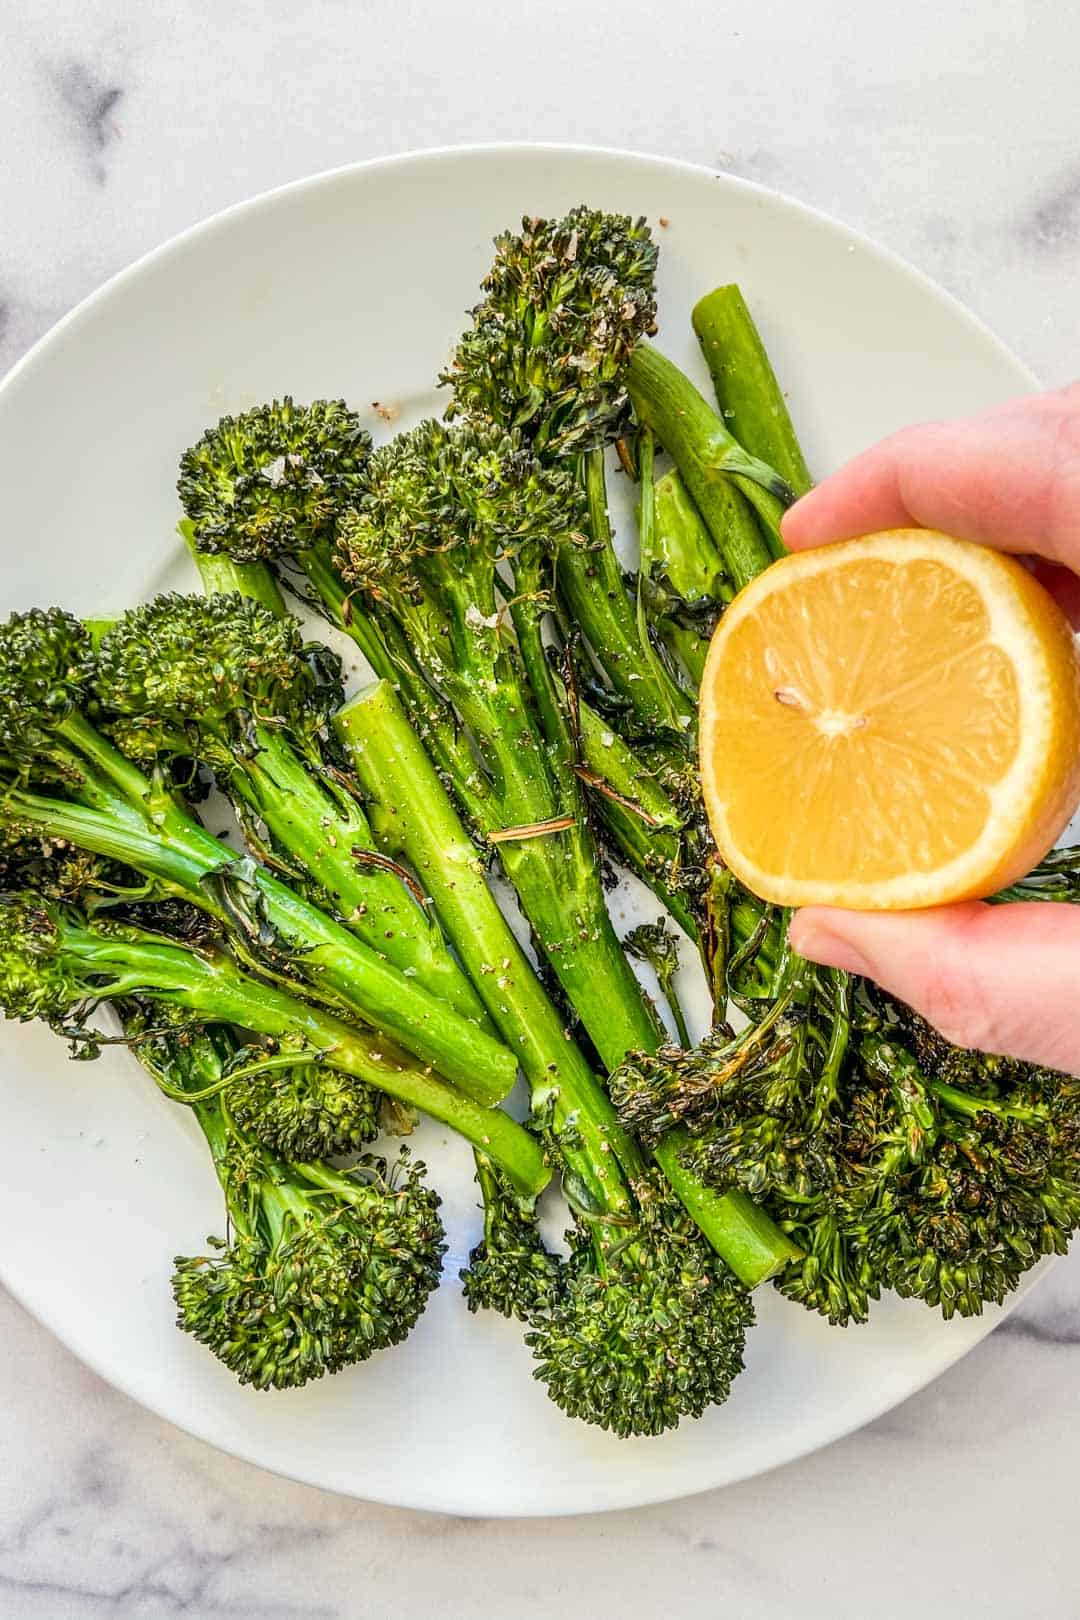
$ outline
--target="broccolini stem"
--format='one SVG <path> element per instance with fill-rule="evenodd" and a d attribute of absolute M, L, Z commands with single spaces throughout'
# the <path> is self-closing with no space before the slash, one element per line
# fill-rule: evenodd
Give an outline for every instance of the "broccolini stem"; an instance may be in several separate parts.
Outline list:
<path fill-rule="evenodd" d="M 358 801 L 345 782 L 330 779 L 320 753 L 301 758 L 280 728 L 264 723 L 255 727 L 256 753 L 237 754 L 228 737 L 218 738 L 220 759 L 232 761 L 229 779 L 232 792 L 256 813 L 276 843 L 318 885 L 352 933 L 461 1014 L 493 1033 L 485 1009 L 420 902 L 413 899 L 399 876 L 364 859 L 375 850 L 371 831 Z M 288 609 L 266 564 L 236 565 L 226 554 L 200 554 L 194 543 L 194 523 L 180 524 L 208 593 L 230 589 L 259 601 L 278 617 L 286 618 Z M 311 579 L 324 599 L 338 585 L 327 557 L 310 550 Z"/>
<path fill-rule="evenodd" d="M 484 882 L 477 855 L 391 689 L 382 682 L 367 689 L 341 711 L 334 723 L 366 788 L 383 806 L 376 832 L 407 857 L 432 894 L 443 925 L 473 977 L 506 1041 L 519 1055 L 538 1106 L 552 1093 L 556 1128 L 573 1120 L 582 1145 L 562 1148 L 569 1166 L 608 1214 L 620 1213 L 626 1194 L 620 1178 L 604 1171 L 605 1156 L 615 1157 L 632 1179 L 641 1166 L 638 1151 L 623 1131 L 608 1098 L 561 1024 Z M 613 1067 L 631 1048 L 655 1051 L 663 1038 L 608 924 L 582 955 L 580 975 L 560 953 L 549 958 L 607 1065 Z M 656 1156 L 676 1193 L 713 1246 L 749 1287 L 782 1270 L 796 1251 L 775 1225 L 740 1194 L 719 1195 L 704 1186 L 681 1162 L 682 1143 L 663 1143 Z M 610 935 L 620 967 L 598 964 L 597 952 Z M 535 911 L 525 904 L 526 913 L 537 928 Z M 629 976 L 630 990 L 622 994 L 623 976 Z"/>
<path fill-rule="evenodd" d="M 696 731 L 697 713 L 692 700 L 678 683 L 653 643 L 646 614 L 643 590 L 643 560 L 653 555 L 655 548 L 655 438 L 648 426 L 642 426 L 638 433 L 637 454 L 637 472 L 639 483 L 637 511 L 639 534 L 639 566 L 635 594 L 635 615 L 638 638 L 646 669 L 655 681 L 673 694 L 668 728 L 691 735 Z"/>
<path fill-rule="evenodd" d="M 695 689 L 700 685 L 716 616 L 734 594 L 718 548 L 676 469 L 672 469 L 652 485 L 652 519 L 643 531 L 638 593 L 646 581 L 654 578 L 676 594 L 685 605 L 684 614 L 695 610 L 701 621 L 684 622 L 677 612 L 665 612 L 662 605 L 654 617 L 657 633 L 686 670 Z M 740 522 L 746 506 L 736 490 L 728 493 Z"/>
<path fill-rule="evenodd" d="M 490 1103 L 507 1095 L 515 1080 L 515 1056 L 474 1023 L 460 1016 L 415 980 L 404 975 L 340 924 L 254 863 L 243 863 L 193 819 L 170 793 L 145 777 L 78 715 L 70 715 L 57 728 L 62 738 L 79 746 L 71 748 L 71 765 L 79 773 L 81 805 L 13 790 L 6 796 L 5 813 L 32 821 L 39 828 L 154 877 L 224 923 L 235 915 L 225 901 L 231 878 L 238 877 L 257 914 L 250 919 L 252 931 L 265 924 L 291 949 L 300 952 L 301 969 L 316 985 L 331 990 L 340 1001 L 472 1094 Z"/>
<path fill-rule="evenodd" d="M 199 1031 L 186 1036 L 183 1042 L 171 1040 L 168 1072 L 157 1060 L 151 1042 L 134 1041 L 131 1050 L 165 1095 L 179 1101 L 189 1100 L 188 1105 L 199 1123 L 209 1146 L 214 1164 L 224 1185 L 223 1166 L 230 1146 L 230 1137 L 225 1118 L 216 1103 L 209 1103 L 208 1098 L 222 1088 L 222 1061 L 212 1036 L 209 1032 Z M 117 1009 L 127 1032 L 131 1033 L 124 1004 L 120 1002 Z"/>
<path fill-rule="evenodd" d="M 61 950 L 88 978 L 91 974 L 101 996 L 140 994 L 190 1009 L 207 1022 L 229 1024 L 274 1038 L 303 1036 L 309 1045 L 326 1053 L 326 1062 L 446 1124 L 480 1150 L 487 1152 L 526 1195 L 537 1194 L 549 1179 L 540 1145 L 501 1109 L 487 1109 L 420 1066 L 381 1035 L 351 1027 L 330 1013 L 244 973 L 224 954 L 209 956 L 128 929 L 107 933 L 65 922 L 61 926 Z"/>
<path fill-rule="evenodd" d="M 484 1219 L 484 1241 L 492 1244 L 497 1238 L 502 1219 L 501 1210 L 503 1192 L 488 1154 L 476 1151 L 474 1155 L 475 1175 L 480 1190 Z"/>
<path fill-rule="evenodd" d="M 692 497 L 722 553 L 735 586 L 740 589 L 783 550 L 779 534 L 780 519 L 794 494 L 777 472 L 744 450 L 690 380 L 652 345 L 642 342 L 635 348 L 628 367 L 629 390 L 639 421 L 648 426 L 673 458 Z M 762 527 L 760 533 L 751 520 L 734 523 L 730 496 L 732 484 L 752 506 Z"/>
<path fill-rule="evenodd" d="M 582 780 L 594 792 L 594 805 L 627 867 L 648 886 L 691 939 L 699 940 L 698 924 L 688 900 L 675 883 L 684 860 L 684 818 L 657 781 L 655 773 L 643 765 L 630 747 L 583 700 L 579 705 Z"/>
<path fill-rule="evenodd" d="M 277 617 L 284 617 L 287 611 L 281 592 L 269 567 L 262 563 L 239 564 L 224 553 L 208 553 L 199 550 L 195 542 L 195 524 L 188 518 L 178 523 L 178 531 L 185 542 L 198 571 L 206 595 L 236 592 L 259 602 Z"/>
<path fill-rule="evenodd" d="M 625 801 L 638 823 L 653 832 L 680 831 L 684 825 L 684 817 L 658 782 L 656 772 L 645 766 L 635 752 L 583 699 L 578 705 L 581 754 L 582 763 Z"/>
<path fill-rule="evenodd" d="M 937 1127 L 934 1112 L 927 1099 L 928 1081 L 914 1056 L 883 1035 L 870 1033 L 862 1038 L 859 1047 L 860 1055 L 867 1068 L 887 1083 L 907 1133 L 905 1141 L 889 1151 L 892 1159 L 908 1158 L 914 1163 L 920 1163 L 925 1156 L 925 1144 L 935 1136 Z"/>
<path fill-rule="evenodd" d="M 158 781 L 149 779 L 77 711 L 71 710 L 57 725 L 56 734 L 68 747 L 68 761 L 73 768 L 73 779 L 77 781 L 77 793 L 83 803 L 108 809 L 136 823 L 151 817 L 155 822 L 176 803 L 171 794 Z"/>
<path fill-rule="evenodd" d="M 839 1096 L 839 1081 L 847 1051 L 851 1032 L 851 978 L 839 970 L 826 970 L 833 990 L 834 1006 L 828 1046 L 821 1072 L 815 1085 L 811 1124 L 813 1129 L 821 1129 Z"/>
<path fill-rule="evenodd" d="M 685 1049 L 690 1049 L 693 1045 L 681 999 L 673 982 L 669 982 L 664 988 L 665 997 L 677 1030 L 680 1045 Z"/>
<path fill-rule="evenodd" d="M 465 1018 L 491 1029 L 482 1003 L 449 952 L 436 927 L 396 874 L 363 860 L 376 844 L 360 804 L 343 788 L 332 789 L 321 781 L 280 733 L 263 724 L 255 730 L 256 755 L 236 761 L 230 780 L 231 789 L 255 811 L 278 844 L 324 892 L 332 909 L 340 915 L 350 932 Z"/>
<path fill-rule="evenodd" d="M 692 313 L 692 322 L 712 377 L 720 411 L 731 433 L 750 452 L 777 469 L 798 497 L 809 491 L 812 481 L 790 417 L 786 401 L 757 328 L 738 285 L 731 284 L 717 288 L 699 300 Z"/>
<path fill-rule="evenodd" d="M 580 783 L 594 790 L 594 805 L 629 868 L 648 885 L 689 935 L 695 937 L 695 921 L 681 894 L 665 885 L 664 875 L 676 871 L 680 862 L 682 818 L 652 772 L 645 769 L 626 743 L 583 700 L 576 701 L 577 737 L 572 734 L 568 716 L 568 694 L 552 671 L 539 630 L 543 611 L 531 594 L 514 596 L 511 610 L 523 662 L 567 807 L 580 815 L 581 799 Z"/>
<path fill-rule="evenodd" d="M 334 567 L 329 547 L 305 549 L 299 556 L 306 577 L 328 622 L 351 637 L 380 678 L 390 678 L 390 661 L 381 637 L 365 614 L 354 611 L 353 601 Z"/>
<path fill-rule="evenodd" d="M 1012 1119 L 1031 1124 L 1048 1124 L 1049 1116 L 1046 1110 L 1034 1105 L 1017 1105 L 967 1092 L 934 1078 L 926 1077 L 924 1081 L 927 1090 L 953 1111 L 973 1118 L 982 1113 L 989 1113 L 1003 1119 Z"/>
<path fill-rule="evenodd" d="M 306 575 L 318 598 L 327 621 L 355 642 L 378 679 L 387 680 L 403 699 L 438 770 L 453 781 L 455 794 L 467 816 L 477 825 L 484 814 L 486 796 L 483 780 L 465 735 L 448 705 L 434 690 L 418 666 L 407 641 L 395 619 L 388 613 L 377 623 L 347 591 L 327 548 L 318 552 L 307 550 L 303 555 Z"/>
<path fill-rule="evenodd" d="M 582 914 L 568 918 L 566 904 L 548 866 L 531 858 L 528 844 L 508 846 L 501 852 L 507 874 L 563 988 L 581 1018 L 607 1070 L 614 1069 L 631 1050 L 657 1051 L 664 1037 L 651 1006 L 647 1006 L 606 913 L 584 926 Z M 677 1150 L 662 1144 L 655 1157 L 685 1204 L 684 1188 L 694 1187 L 692 1215 L 706 1238 L 724 1259 L 742 1231 L 742 1217 L 730 1194 L 720 1195 L 705 1186 L 681 1165 Z M 790 1259 L 787 1241 L 766 1215 L 755 1213 L 755 1229 L 773 1232 L 770 1256 L 750 1287 L 770 1276 Z M 594 867 L 592 887 L 599 888 Z"/>
<path fill-rule="evenodd" d="M 13 788 L 4 791 L 0 821 L 10 826 L 30 825 L 46 838 L 62 841 L 128 866 L 157 881 L 169 896 L 188 899 L 197 894 L 200 908 L 224 923 L 226 912 L 202 886 L 209 869 L 206 855 L 202 852 L 194 856 L 182 849 L 169 848 L 148 829 L 146 822 L 125 815 L 123 804 L 115 815 L 99 807 L 105 794 L 94 793 L 97 803 L 86 805 Z M 226 866 L 234 856 L 225 846 L 217 846 L 217 867 Z"/>
<path fill-rule="evenodd" d="M 81 621 L 93 648 L 96 652 L 104 639 L 115 627 L 118 621 L 116 616 L 99 615 L 85 618 Z"/>
<path fill-rule="evenodd" d="M 509 602 L 509 608 L 528 685 L 535 702 L 540 724 L 549 748 L 552 768 L 562 798 L 562 808 L 577 817 L 581 799 L 574 774 L 576 760 L 575 742 L 567 710 L 548 659 L 542 636 L 542 624 L 549 605 L 535 548 L 530 548 L 528 559 L 516 559 L 514 570 L 514 593 Z"/>
<path fill-rule="evenodd" d="M 682 1161 L 691 1139 L 683 1126 L 667 1132 L 654 1149 L 656 1160 L 685 1208 L 741 1283 L 751 1290 L 775 1276 L 803 1253 L 747 1194 L 736 1188 L 721 1197 L 702 1183 Z"/>
<path fill-rule="evenodd" d="M 1037 867 L 1023 879 L 990 897 L 990 903 L 1001 903 L 1015 901 L 1031 901 L 1063 903 L 1080 903 L 1080 847 L 1071 846 L 1052 850 Z"/>
<path fill-rule="evenodd" d="M 629 703 L 635 716 L 644 724 L 681 733 L 694 723 L 694 706 L 665 669 L 636 618 L 615 551 L 609 513 L 603 448 L 599 447 L 586 453 L 583 474 L 588 504 L 590 547 L 564 546 L 556 563 L 557 583 L 573 621 L 580 627 L 615 691 Z"/>
<path fill-rule="evenodd" d="M 378 810 L 375 830 L 386 848 L 407 859 L 432 897 L 441 922 L 508 1046 L 516 1053 L 530 1085 L 535 1113 L 551 1103 L 556 1137 L 572 1118 L 584 1152 L 563 1148 L 577 1175 L 585 1174 L 598 1207 L 615 1214 L 628 1201 L 615 1173 L 604 1174 L 605 1158 L 616 1157 L 629 1175 L 641 1169 L 640 1155 L 575 1042 L 569 1036 L 487 886 L 479 856 L 390 686 L 382 681 L 362 691 L 335 716 L 334 725 L 362 783 Z"/>

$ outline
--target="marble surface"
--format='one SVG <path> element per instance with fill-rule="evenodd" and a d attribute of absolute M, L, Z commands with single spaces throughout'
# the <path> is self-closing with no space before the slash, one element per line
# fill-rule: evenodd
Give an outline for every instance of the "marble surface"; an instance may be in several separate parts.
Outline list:
<path fill-rule="evenodd" d="M 9 0 L 0 15 L 0 370 L 103 279 L 187 224 L 251 193 L 332 165 L 412 147 L 507 138 L 578 140 L 684 156 L 776 186 L 855 223 L 935 276 L 980 313 L 1049 384 L 1080 371 L 1080 160 L 1074 96 L 1080 26 L 1072 9 L 1046 0 L 882 4 L 625 0 L 615 9 L 566 0 L 517 0 L 498 8 L 472 0 L 309 0 L 301 7 L 278 0 Z M 1080 1451 L 1080 1255 L 1061 1265 L 1013 1318 L 940 1382 L 857 1436 L 761 1480 L 666 1507 L 574 1521 L 488 1523 L 412 1514 L 348 1502 L 263 1475 L 179 1434 L 105 1387 L 0 1292 L 0 1620 L 232 1616 L 232 1620 L 525 1619 L 612 1607 L 632 1620 L 734 1614 L 745 1620 L 922 1613 L 1032 1619 L 1080 1614 L 1080 1545 L 1071 1469 Z"/>

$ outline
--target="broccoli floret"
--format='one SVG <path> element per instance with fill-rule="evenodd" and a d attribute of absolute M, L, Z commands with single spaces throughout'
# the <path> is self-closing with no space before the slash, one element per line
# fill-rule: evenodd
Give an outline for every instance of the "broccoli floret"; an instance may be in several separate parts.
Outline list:
<path fill-rule="evenodd" d="M 660 990 L 670 1009 L 682 1045 L 688 1048 L 691 1044 L 688 1027 L 675 984 L 679 968 L 679 951 L 677 938 L 666 926 L 662 917 L 654 923 L 640 924 L 624 936 L 623 947 L 631 957 L 648 963 L 655 972 Z"/>
<path fill-rule="evenodd" d="M 939 1079 L 902 1044 L 903 1033 L 866 988 L 859 993 L 854 1055 L 822 1091 L 818 1007 L 789 1007 L 743 1037 L 714 1039 L 692 1053 L 671 1050 L 656 1059 L 636 1057 L 616 1077 L 614 1092 L 623 1120 L 651 1141 L 679 1123 L 691 1129 L 684 1159 L 707 1183 L 721 1189 L 738 1188 L 755 1199 L 803 1251 L 775 1280 L 780 1292 L 838 1323 L 863 1321 L 884 1288 L 921 1300 L 945 1314 L 977 1315 L 986 1303 L 1001 1301 L 1042 1253 L 1063 1252 L 1079 1223 L 1080 1082 L 1022 1064 L 956 1053 L 936 1036 L 923 1043 L 924 1063 L 931 1054 L 948 1079 Z"/>
<path fill-rule="evenodd" d="M 303 407 L 288 396 L 235 417 L 225 416 L 182 456 L 178 492 L 200 550 L 227 553 L 239 562 L 298 558 L 304 551 L 326 544 L 339 512 L 356 498 L 371 445 L 370 437 L 343 401 L 318 401 Z"/>
<path fill-rule="evenodd" d="M 467 752 L 454 721 L 414 665 L 406 645 L 390 626 L 376 624 L 354 599 L 333 564 L 332 551 L 337 522 L 360 496 L 362 475 L 371 442 L 355 416 L 340 402 L 317 401 L 304 408 L 286 399 L 222 421 L 181 459 L 180 495 L 188 515 L 180 526 L 208 591 L 239 589 L 280 613 L 279 582 L 318 611 L 340 632 L 351 637 L 380 678 L 392 680 L 407 698 L 443 771 L 462 764 Z"/>
<path fill-rule="evenodd" d="M 481 1188 L 484 1216 L 484 1232 L 481 1241 L 471 1250 L 467 1267 L 460 1272 L 464 1297 L 471 1313 L 488 1309 L 529 1324 L 557 1305 L 561 1292 L 562 1262 L 545 1248 L 539 1230 L 534 1201 L 521 1199 L 485 1155 L 476 1154 L 476 1178 Z"/>
<path fill-rule="evenodd" d="M 157 1034 L 139 1042 L 135 1048 L 144 1064 L 176 1094 L 192 1093 L 191 1106 L 207 1139 L 225 1198 L 229 1238 L 209 1240 L 213 1253 L 176 1258 L 173 1284 L 178 1326 L 207 1346 L 241 1381 L 261 1389 L 298 1387 L 327 1373 L 334 1373 L 406 1338 L 439 1280 L 445 1246 L 437 1195 L 424 1184 L 424 1167 L 403 1157 L 389 1170 L 384 1160 L 368 1157 L 346 1172 L 319 1162 L 286 1162 L 259 1143 L 241 1126 L 230 1106 L 231 1087 L 212 1100 L 198 1099 L 226 1076 L 236 1055 L 231 1037 L 219 1028 L 208 1034 Z M 154 1020 L 143 1011 L 126 1021 L 131 1034 Z"/>
<path fill-rule="evenodd" d="M 563 463 L 575 473 L 586 495 L 588 548 L 567 552 L 547 587 L 563 596 L 570 622 L 584 634 L 611 687 L 641 724 L 671 730 L 678 744 L 693 727 L 693 706 L 650 642 L 644 619 L 632 604 L 614 548 L 605 482 L 604 445 L 621 439 L 631 424 L 626 378 L 629 359 L 641 337 L 654 329 L 657 250 L 644 221 L 578 207 L 562 220 L 525 220 L 521 234 L 499 236 L 495 264 L 482 286 L 485 294 L 443 380 L 455 388 L 449 414 L 492 423 L 521 437 L 545 464 Z"/>
<path fill-rule="evenodd" d="M 752 1301 L 705 1241 L 687 1214 L 655 1175 L 647 1175 L 636 1182 L 638 1220 L 631 1229 L 581 1222 L 567 1235 L 571 1250 L 559 1299 L 526 1336 L 538 1364 L 535 1373 L 564 1412 L 622 1436 L 658 1434 L 724 1400 L 743 1365 L 743 1336 L 754 1320 Z"/>
<path fill-rule="evenodd" d="M 317 737 L 341 699 L 340 666 L 324 646 L 304 644 L 296 620 L 277 616 L 239 593 L 192 596 L 169 593 L 123 614 L 100 641 L 94 671 L 94 691 L 110 718 L 109 730 L 130 757 L 151 763 L 171 751 L 204 759 L 219 773 L 225 774 L 237 749 L 251 756 L 259 751 L 258 725 L 267 723 L 305 741 Z"/>
<path fill-rule="evenodd" d="M 346 581 L 388 601 L 427 655 L 425 662 L 438 673 L 448 670 L 450 654 L 468 664 L 472 641 L 493 635 L 500 617 L 494 575 L 499 563 L 519 564 L 524 553 L 551 551 L 580 541 L 585 509 L 572 476 L 558 469 L 546 469 L 504 429 L 469 422 L 450 427 L 431 419 L 375 451 L 368 468 L 364 495 L 355 512 L 344 515 L 338 530 L 337 560 Z"/>
<path fill-rule="evenodd" d="M 944 1316 L 980 1314 L 985 1302 L 1000 1303 L 1042 1254 L 1064 1253 L 1080 1221 L 1080 1082 L 1075 1078 L 1018 1062 L 978 1064 L 964 1075 L 943 1056 L 951 1080 L 939 1079 L 893 1039 L 871 1034 L 860 1042 L 862 1084 L 870 1095 L 852 1115 L 862 1125 L 861 1153 L 871 1155 L 870 1172 L 857 1182 L 851 1197 L 852 1223 L 871 1260 L 897 1292 L 940 1308 Z"/>
<path fill-rule="evenodd" d="M 300 1061 L 286 1067 L 259 1065 L 256 1058 L 250 1073 L 228 1090 L 231 1115 L 242 1130 L 288 1161 L 329 1158 L 354 1152 L 375 1140 L 382 1127 L 379 1095 L 369 1087 L 319 1061 Z"/>
<path fill-rule="evenodd" d="M 91 639 L 80 621 L 60 609 L 34 609 L 12 616 L 0 630 L 0 756 L 18 771 L 50 765 L 63 780 L 79 778 L 58 740 L 82 699 L 93 652 Z"/>
<path fill-rule="evenodd" d="M 33 889 L 49 899 L 61 902 L 76 902 L 89 897 L 140 889 L 138 875 L 63 840 L 53 842 L 39 837 L 32 829 L 23 834 L 16 823 L 0 823 L 0 889 L 7 892 Z"/>
<path fill-rule="evenodd" d="M 739 1094 L 767 1107 L 783 1106 L 807 1084 L 816 1092 L 808 1051 L 808 1021 L 804 1010 L 792 1008 L 790 997 L 773 1004 L 766 1016 L 736 1037 L 725 1025 L 717 1028 L 695 1048 L 666 1046 L 653 1053 L 631 1053 L 610 1079 L 611 1095 L 627 1128 L 648 1145 L 653 1145 L 679 1123 L 699 1131 L 712 1124 L 724 1110 L 737 1084 Z"/>
<path fill-rule="evenodd" d="M 472 326 L 462 339 L 442 382 L 454 388 L 450 416 L 466 414 L 523 431 L 538 449 L 564 455 L 616 438 L 628 422 L 629 406 L 623 373 L 630 353 L 640 337 L 656 328 L 655 274 L 658 252 L 645 221 L 578 207 L 560 220 L 524 218 L 520 234 L 505 233 L 495 238 L 496 258 L 481 287 L 485 297 L 472 312 Z"/>

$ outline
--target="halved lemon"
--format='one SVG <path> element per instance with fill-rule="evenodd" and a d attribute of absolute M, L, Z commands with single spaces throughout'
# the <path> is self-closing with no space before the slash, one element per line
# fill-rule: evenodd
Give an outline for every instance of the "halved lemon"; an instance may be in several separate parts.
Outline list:
<path fill-rule="evenodd" d="M 706 806 L 720 854 L 738 877 L 761 898 L 787 906 L 820 903 L 860 909 L 914 909 L 988 895 L 1025 874 L 1053 845 L 1080 800 L 1080 680 L 1073 633 L 1053 599 L 1017 560 L 931 530 L 894 530 L 783 558 L 745 588 L 726 611 L 711 645 L 701 690 L 701 767 Z"/>

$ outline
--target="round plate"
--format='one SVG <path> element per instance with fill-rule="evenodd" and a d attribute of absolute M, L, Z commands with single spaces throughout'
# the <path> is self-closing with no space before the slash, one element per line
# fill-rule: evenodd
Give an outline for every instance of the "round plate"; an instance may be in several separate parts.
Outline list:
<path fill-rule="evenodd" d="M 347 397 L 380 436 L 391 420 L 441 408 L 434 384 L 489 262 L 491 237 L 526 214 L 559 213 L 579 202 L 649 217 L 661 246 L 661 346 L 708 386 L 688 320 L 693 300 L 722 281 L 741 282 L 784 382 L 811 467 L 820 475 L 883 434 L 914 419 L 980 409 L 1031 386 L 1031 376 L 970 314 L 920 275 L 842 226 L 779 196 L 721 174 L 640 156 L 558 147 L 497 147 L 416 154 L 320 176 L 242 205 L 179 237 L 112 281 L 54 328 L 0 388 L 0 481 L 7 513 L 3 608 L 59 602 L 79 612 L 116 610 L 169 585 L 195 585 L 175 536 L 177 456 L 214 419 L 275 395 Z M 450 1245 L 443 1286 L 406 1345 L 294 1394 L 245 1391 L 198 1345 L 175 1329 L 168 1281 L 174 1252 L 197 1252 L 222 1222 L 216 1185 L 189 1118 L 163 1100 L 124 1053 L 73 1065 L 47 1030 L 8 1027 L 0 1085 L 8 1151 L 0 1191 L 0 1276 L 15 1295 L 100 1375 L 159 1414 L 236 1455 L 324 1488 L 411 1507 L 484 1515 L 560 1514 L 639 1505 L 741 1479 L 818 1447 L 873 1418 L 928 1382 L 990 1331 L 1002 1313 L 950 1324 L 918 1304 L 883 1301 L 869 1326 L 839 1331 L 763 1289 L 743 1375 L 729 1404 L 661 1439 L 623 1442 L 563 1418 L 536 1383 L 516 1327 L 465 1311 L 455 1277 L 479 1226 L 469 1155 L 440 1131 L 422 1130 L 418 1144 L 445 1199 Z M 627 892 L 616 898 L 620 922 L 639 902 Z"/>

